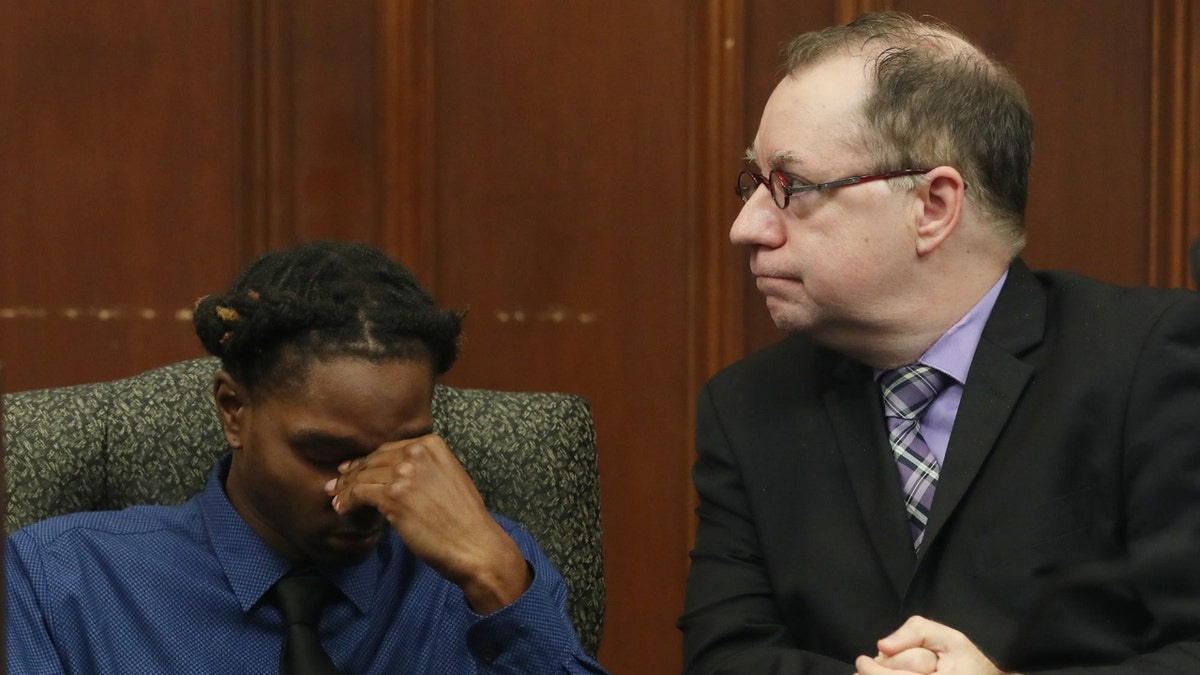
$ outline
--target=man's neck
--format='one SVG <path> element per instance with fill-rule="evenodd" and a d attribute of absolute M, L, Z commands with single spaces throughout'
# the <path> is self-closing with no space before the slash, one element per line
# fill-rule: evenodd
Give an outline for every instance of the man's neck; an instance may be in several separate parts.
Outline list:
<path fill-rule="evenodd" d="M 1004 267 L 988 273 L 967 275 L 958 283 L 941 282 L 928 288 L 928 292 L 905 303 L 898 304 L 903 310 L 875 326 L 857 326 L 838 333 L 834 332 L 824 338 L 813 336 L 816 341 L 857 361 L 877 369 L 890 369 L 915 363 L 935 343 L 970 312 L 995 285 L 1008 267 Z"/>

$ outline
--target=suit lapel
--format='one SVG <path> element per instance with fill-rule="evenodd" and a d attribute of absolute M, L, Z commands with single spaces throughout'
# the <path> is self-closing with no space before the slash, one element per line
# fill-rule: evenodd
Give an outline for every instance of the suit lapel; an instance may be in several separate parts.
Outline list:
<path fill-rule="evenodd" d="M 947 450 L 922 548 L 928 550 L 973 482 L 1000 435 L 1032 374 L 1033 368 L 1019 357 L 1042 340 L 1045 322 L 1046 300 L 1044 292 L 1029 269 L 1018 259 L 1010 267 L 1009 274 L 986 325 L 972 361 Z"/>
<path fill-rule="evenodd" d="M 884 430 L 882 408 L 878 391 L 869 368 L 847 361 L 839 368 L 833 385 L 825 394 L 825 403 L 866 528 L 880 562 L 898 597 L 903 596 L 913 574 L 915 559 L 900 487 Z"/>

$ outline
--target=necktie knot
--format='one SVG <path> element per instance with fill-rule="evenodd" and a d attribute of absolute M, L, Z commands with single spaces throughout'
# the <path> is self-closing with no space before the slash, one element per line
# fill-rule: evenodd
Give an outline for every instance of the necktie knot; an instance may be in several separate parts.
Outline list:
<path fill-rule="evenodd" d="M 889 417 L 907 420 L 917 420 L 942 390 L 952 382 L 952 377 L 926 364 L 916 364 L 892 370 L 884 371 L 880 377 L 885 413 Z"/>
<path fill-rule="evenodd" d="M 314 575 L 283 576 L 276 584 L 275 591 L 279 606 L 288 625 L 316 625 L 323 605 L 331 588 L 330 582 L 322 576 Z"/>
<path fill-rule="evenodd" d="M 333 588 L 332 584 L 325 577 L 309 573 L 297 573 L 283 577 L 274 585 L 274 595 L 284 619 L 286 632 L 281 655 L 280 672 L 284 675 L 334 675 L 338 672 L 320 642 L 317 626 L 321 611 Z"/>

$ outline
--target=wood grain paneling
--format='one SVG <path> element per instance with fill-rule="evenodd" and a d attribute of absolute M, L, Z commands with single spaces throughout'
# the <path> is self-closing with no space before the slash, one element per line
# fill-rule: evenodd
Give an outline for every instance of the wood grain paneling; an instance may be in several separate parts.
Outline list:
<path fill-rule="evenodd" d="M 698 29 L 691 41 L 692 94 L 690 102 L 693 138 L 689 154 L 690 177 L 688 222 L 692 224 L 692 234 L 688 239 L 689 281 L 691 296 L 692 336 L 689 342 L 692 370 L 689 381 L 696 392 L 703 382 L 720 368 L 741 356 L 746 351 L 741 324 L 745 258 L 728 240 L 729 225 L 741 204 L 731 186 L 741 166 L 740 157 L 745 144 L 744 134 L 746 103 L 743 93 L 746 76 L 745 8 L 739 0 L 709 0 L 692 20 Z"/>
<path fill-rule="evenodd" d="M 238 29 L 236 46 L 239 68 L 236 89 L 241 96 L 233 113 L 242 121 L 244 131 L 239 149 L 239 204 L 243 218 L 238 233 L 241 246 L 240 259 L 248 260 L 255 255 L 292 240 L 293 197 L 288 178 L 291 174 L 291 147 L 288 142 L 292 127 L 288 111 L 291 95 L 285 14 L 279 2 L 268 0 L 249 0 L 240 4 L 234 18 Z"/>
<path fill-rule="evenodd" d="M 1118 282 L 1178 285 L 1186 278 L 1186 246 L 1200 231 L 1200 16 L 1191 0 L 1130 3 L 1113 0 L 821 0 L 681 0 L 584 3 L 538 0 L 485 3 L 468 0 L 121 0 L 0 1 L 0 273 L 0 348 L 11 390 L 117 377 L 199 353 L 187 314 L 194 297 L 224 286 L 252 255 L 297 241 L 332 237 L 373 242 L 408 264 L 445 304 L 469 308 L 466 349 L 449 381 L 459 385 L 582 393 L 593 402 L 599 438 L 609 609 L 600 661 L 615 673 L 668 673 L 680 670 L 678 616 L 692 535 L 691 434 L 695 390 L 717 368 L 778 338 L 740 252 L 726 238 L 739 206 L 731 187 L 777 77 L 779 49 L 795 34 L 845 20 L 862 10 L 890 7 L 944 18 L 1012 67 L 1030 95 L 1036 127 L 1028 257 L 1034 265 L 1073 269 Z"/>
<path fill-rule="evenodd" d="M 1200 235 L 1200 9 L 1190 0 L 1156 0 L 1153 5 L 1152 28 L 1152 77 L 1150 135 L 1149 256 L 1149 283 L 1167 286 L 1195 286 L 1189 258 L 1189 247 Z"/>
<path fill-rule="evenodd" d="M 353 239 L 378 244 L 420 269 L 429 252 L 413 253 L 411 243 L 432 240 L 426 224 L 407 210 L 422 187 L 417 170 L 431 153 L 419 143 L 420 99 L 421 47 L 420 3 L 252 0 L 238 2 L 146 1 L 110 5 L 91 2 L 21 2 L 5 0 L 0 90 L 12 104 L 3 108 L 0 153 L 8 169 L 0 176 L 3 258 L 0 275 L 0 354 L 30 354 L 29 361 L 13 359 L 12 387 L 18 389 L 114 377 L 199 353 L 187 313 L 196 296 L 224 287 L 245 262 L 265 250 L 317 238 Z M 414 160 L 409 146 L 423 151 Z"/>
<path fill-rule="evenodd" d="M 380 244 L 379 180 L 377 120 L 378 54 L 375 43 L 378 3 L 322 0 L 288 0 L 287 17 L 291 31 L 288 54 L 292 65 L 288 72 L 293 90 L 288 113 L 292 122 L 291 135 L 285 142 L 293 154 L 291 182 L 295 197 L 295 211 L 291 221 L 296 241 L 337 238 Z"/>
<path fill-rule="evenodd" d="M 428 0 L 397 0 L 381 4 L 377 29 L 379 69 L 377 119 L 379 143 L 380 188 L 381 246 L 411 269 L 430 291 L 436 294 L 436 236 L 434 226 L 432 190 L 436 180 L 433 134 L 434 101 L 433 86 L 433 14 Z"/>
<path fill-rule="evenodd" d="M 238 267 L 236 150 L 240 131 L 234 100 L 234 9 L 230 2 L 187 0 L 171 3 L 130 0 L 115 12 L 110 4 L 79 0 L 51 2 L 5 2 L 0 16 L 0 163 L 0 354 L 9 365 L 10 391 L 130 374 L 141 366 L 199 353 L 186 313 L 197 296 L 207 291 L 215 280 L 229 278 Z"/>
<path fill-rule="evenodd" d="M 688 392 L 696 392 L 719 368 L 737 359 L 746 349 L 741 324 L 745 258 L 728 243 L 728 223 L 740 204 L 729 187 L 730 176 L 737 171 L 744 119 L 745 27 L 744 6 L 737 0 L 709 0 L 690 20 L 697 27 L 690 44 L 692 142 L 689 151 L 688 218 L 692 233 L 687 238 L 688 283 L 689 289 Z M 689 490 L 681 521 L 687 535 L 686 546 L 689 551 L 694 546 L 696 494 Z M 695 408 L 687 406 L 687 448 L 694 446 Z M 681 456 L 681 472 L 689 476 L 695 453 L 687 452 Z"/>
<path fill-rule="evenodd" d="M 377 40 L 390 35 L 379 3 L 326 0 L 251 0 L 242 6 L 249 17 L 245 55 L 250 64 L 250 77 L 246 86 L 251 133 L 248 154 L 250 195 L 247 240 L 253 253 L 315 239 L 346 239 L 383 245 L 383 208 L 391 204 L 381 194 L 392 185 L 386 181 L 387 148 L 380 140 L 392 140 L 380 111 L 388 109 L 386 70 L 390 64 Z"/>
<path fill-rule="evenodd" d="M 689 489 L 684 460 L 691 392 L 687 391 L 688 298 L 686 246 L 689 208 L 688 3 L 624 0 L 602 3 L 439 3 L 434 6 L 435 119 L 437 287 L 441 301 L 468 308 L 466 348 L 448 381 L 476 386 L 574 391 L 588 396 L 594 408 L 599 444 L 609 610 L 600 659 L 616 673 L 669 673 L 680 669 L 680 640 L 673 624 L 681 608 L 687 536 L 681 515 Z"/>

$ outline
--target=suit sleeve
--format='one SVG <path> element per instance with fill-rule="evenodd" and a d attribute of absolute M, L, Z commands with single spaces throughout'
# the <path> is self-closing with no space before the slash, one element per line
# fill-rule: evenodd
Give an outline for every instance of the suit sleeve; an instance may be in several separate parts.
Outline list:
<path fill-rule="evenodd" d="M 759 675 L 807 674 L 820 675 L 843 675 L 854 672 L 852 665 L 799 649 L 779 614 L 758 541 L 757 533 L 735 456 L 724 433 L 709 385 L 698 396 L 696 441 L 697 457 L 692 476 L 699 497 L 697 535 L 687 582 L 685 610 L 677 625 L 683 632 L 685 674 L 752 673 Z"/>
<path fill-rule="evenodd" d="M 1123 440 L 1126 555 L 1125 576 L 1147 611 L 1146 646 L 1142 653 L 1119 665 L 1038 671 L 1043 674 L 1152 675 L 1174 673 L 1200 673 L 1200 301 L 1191 293 L 1167 309 L 1149 332 L 1132 379 Z"/>

